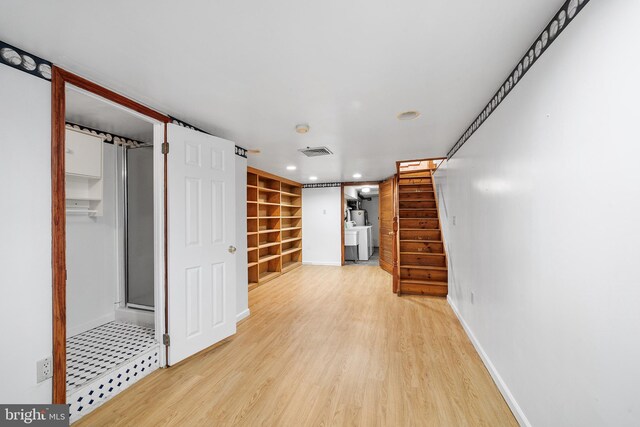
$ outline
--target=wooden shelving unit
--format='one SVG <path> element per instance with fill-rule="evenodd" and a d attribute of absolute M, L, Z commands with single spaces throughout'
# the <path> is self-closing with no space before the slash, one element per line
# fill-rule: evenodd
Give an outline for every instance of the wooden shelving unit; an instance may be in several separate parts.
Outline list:
<path fill-rule="evenodd" d="M 248 265 L 249 291 L 272 279 L 301 265 L 302 257 L 302 187 L 299 183 L 253 168 L 248 168 L 247 177 L 247 217 Z"/>

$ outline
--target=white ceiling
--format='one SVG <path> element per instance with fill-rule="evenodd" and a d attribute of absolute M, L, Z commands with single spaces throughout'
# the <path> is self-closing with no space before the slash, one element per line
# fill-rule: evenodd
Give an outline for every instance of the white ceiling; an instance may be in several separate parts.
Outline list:
<path fill-rule="evenodd" d="M 461 0 L 455 1 L 418 0 L 228 1 L 194 0 L 180 2 L 164 0 L 46 1 L 3 0 L 0 22 L 0 38 L 139 101 L 247 148 L 259 148 L 263 153 L 248 159 L 253 166 L 306 183 L 312 174 L 321 182 L 351 181 L 353 172 L 362 173 L 362 180 L 377 180 L 393 174 L 396 160 L 444 156 L 496 90 L 538 34 L 561 5 L 563 0 Z M 300 147 L 326 145 L 336 154 L 331 157 L 307 159 L 296 151 Z M 411 108 L 423 113 L 417 120 L 400 122 L 394 116 Z M 312 131 L 304 136 L 293 132 L 297 123 L 309 123 Z M 287 163 L 299 166 L 295 172 L 285 171 Z"/>
<path fill-rule="evenodd" d="M 153 125 L 129 113 L 93 97 L 72 89 L 67 88 L 66 93 L 66 107 L 65 116 L 67 121 L 99 130 L 115 134 L 142 142 L 153 143 Z"/>
<path fill-rule="evenodd" d="M 363 185 L 361 186 L 345 186 L 345 190 L 347 188 L 355 188 L 358 193 L 363 197 L 379 196 L 379 186 L 377 185 Z M 362 189 L 366 187 L 370 189 L 368 193 L 366 193 L 362 192 Z"/>

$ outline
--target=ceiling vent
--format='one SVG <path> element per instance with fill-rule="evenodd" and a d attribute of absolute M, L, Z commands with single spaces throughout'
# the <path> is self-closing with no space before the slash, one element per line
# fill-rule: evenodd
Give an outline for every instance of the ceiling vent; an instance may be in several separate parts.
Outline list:
<path fill-rule="evenodd" d="M 332 155 L 333 153 L 326 147 L 308 147 L 304 149 L 299 149 L 300 152 L 308 157 L 315 157 L 319 156 Z"/>

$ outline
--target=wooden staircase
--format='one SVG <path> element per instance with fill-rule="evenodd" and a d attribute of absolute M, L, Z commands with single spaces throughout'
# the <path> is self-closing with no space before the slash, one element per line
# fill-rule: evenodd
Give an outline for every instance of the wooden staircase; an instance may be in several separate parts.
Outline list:
<path fill-rule="evenodd" d="M 398 175 L 397 186 L 397 198 L 398 238 L 397 243 L 398 279 L 397 294 L 413 294 L 437 296 L 446 296 L 448 292 L 448 275 L 447 262 L 441 230 L 437 202 L 432 173 L 435 168 L 432 162 L 426 162 L 427 166 L 423 169 L 416 169 L 404 170 L 400 164 Z"/>

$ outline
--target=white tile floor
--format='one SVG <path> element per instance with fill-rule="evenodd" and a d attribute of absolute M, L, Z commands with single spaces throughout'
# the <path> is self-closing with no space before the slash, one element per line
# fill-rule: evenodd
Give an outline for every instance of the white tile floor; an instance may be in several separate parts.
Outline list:
<path fill-rule="evenodd" d="M 160 346 L 155 340 L 154 329 L 121 322 L 111 322 L 67 339 L 67 398 L 70 414 L 70 421 L 74 422 L 96 408 L 120 392 L 155 370 L 159 368 L 159 359 Z"/>
<path fill-rule="evenodd" d="M 67 372 L 66 381 L 68 394 L 78 387 L 89 382 L 110 370 L 136 357 L 157 345 L 154 335 L 154 329 L 118 322 L 111 322 L 67 339 Z"/>

